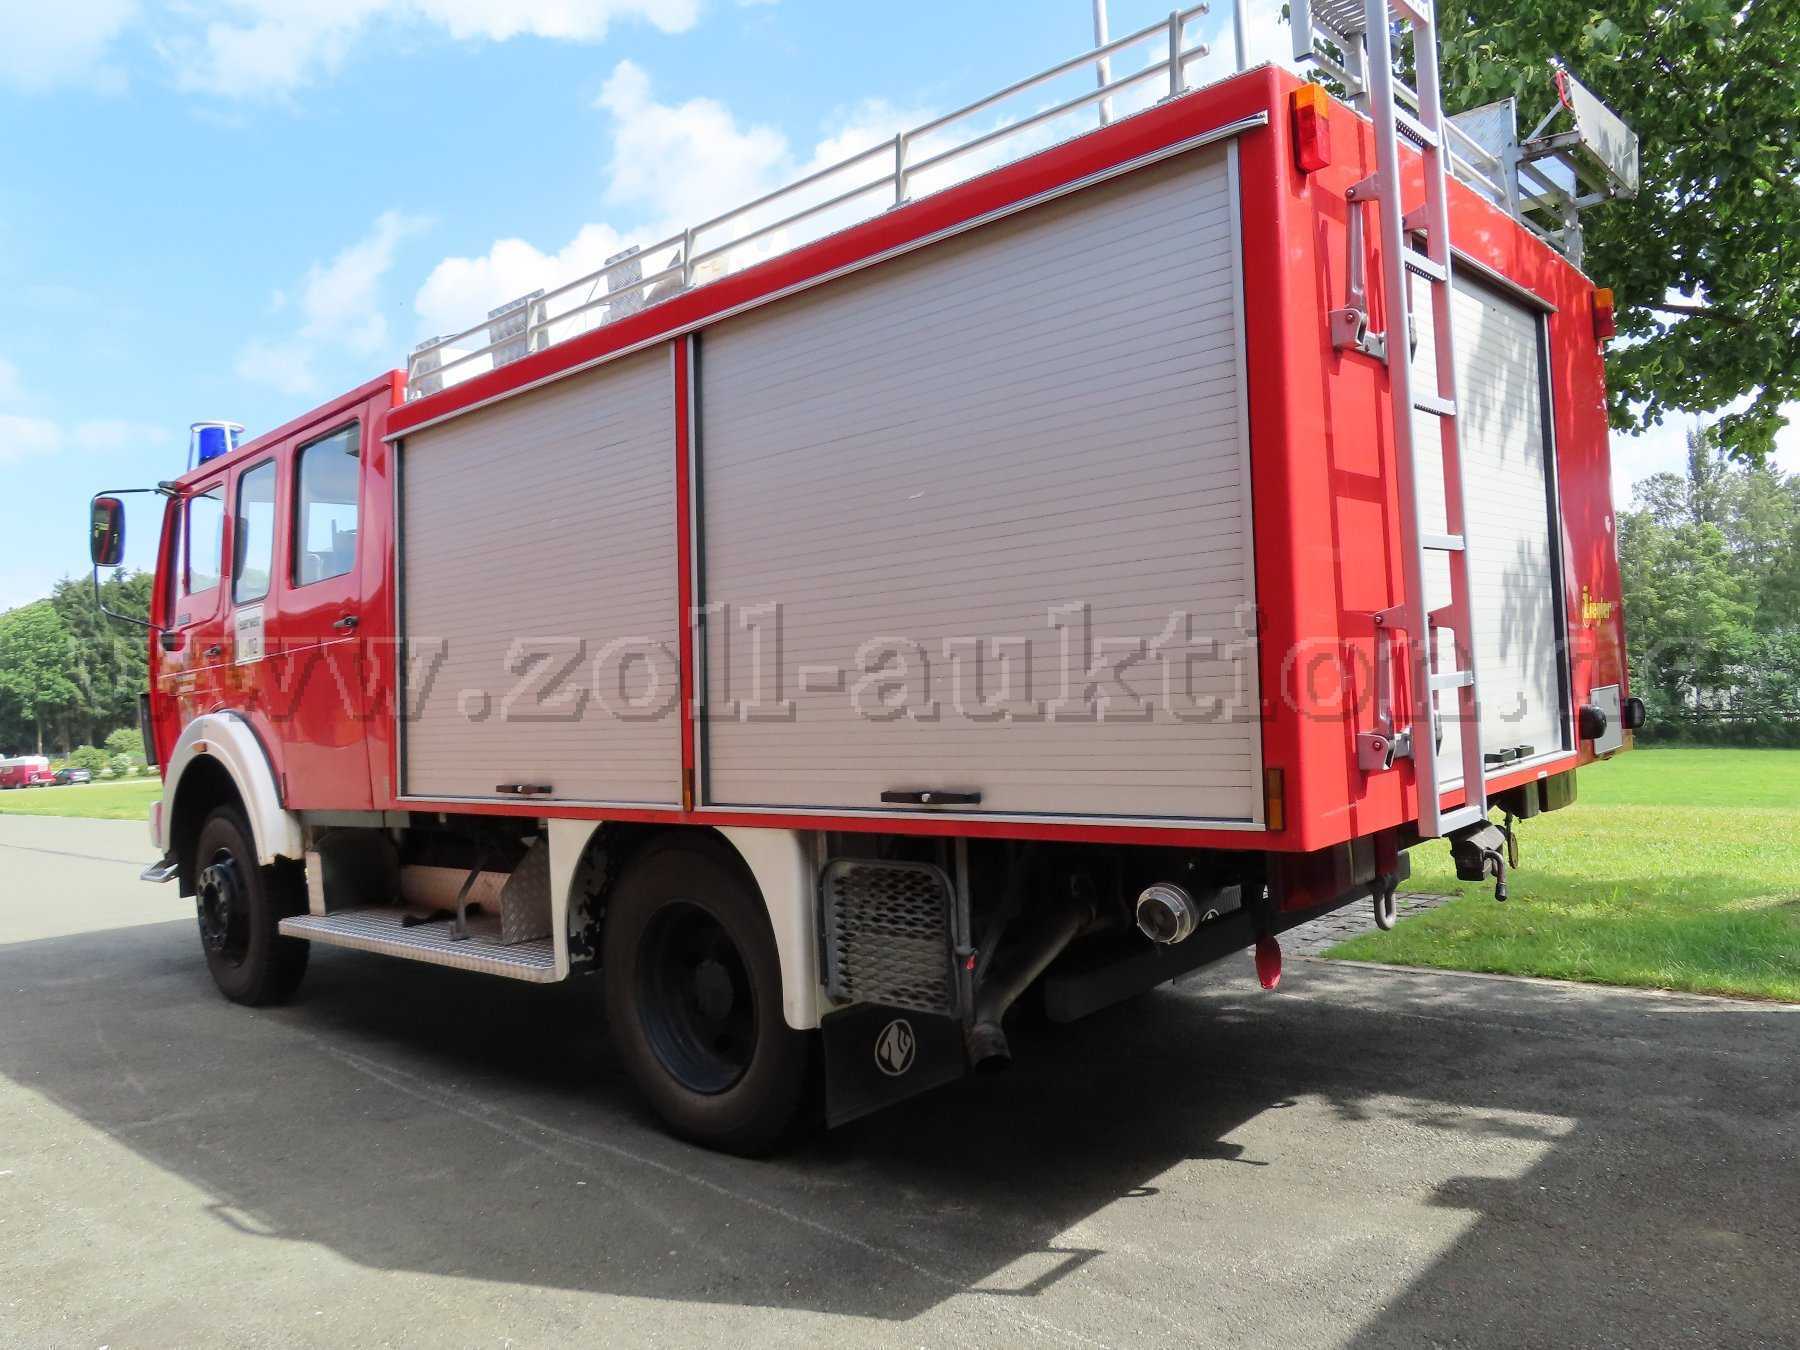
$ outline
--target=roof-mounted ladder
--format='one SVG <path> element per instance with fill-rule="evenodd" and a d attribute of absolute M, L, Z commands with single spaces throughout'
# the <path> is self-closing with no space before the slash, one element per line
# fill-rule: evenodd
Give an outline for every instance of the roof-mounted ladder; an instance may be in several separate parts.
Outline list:
<path fill-rule="evenodd" d="M 1405 727 L 1391 709 L 1377 711 L 1387 724 L 1358 738 L 1362 767 L 1378 772 L 1409 756 L 1413 763 L 1422 836 L 1439 836 L 1485 821 L 1487 812 L 1470 580 L 1470 560 L 1452 334 L 1452 264 L 1446 202 L 1446 125 L 1441 106 L 1433 0 L 1297 0 L 1293 18 L 1316 60 L 1315 33 L 1337 50 L 1320 61 L 1330 74 L 1364 89 L 1375 130 L 1378 169 L 1352 193 L 1378 207 L 1385 306 L 1389 336 L 1386 346 L 1403 534 L 1404 596 L 1400 603 L 1374 616 L 1378 649 L 1377 692 L 1385 700 L 1391 672 L 1388 656 L 1399 632 L 1405 633 L 1413 725 Z M 1411 275 L 1417 275 L 1430 294 L 1437 388 L 1415 391 L 1407 335 L 1413 332 Z M 1446 522 L 1440 532 L 1427 527 L 1416 481 L 1422 461 L 1442 465 Z M 1409 212 L 1401 198 L 1401 137 L 1423 155 L 1424 201 Z M 1453 779 L 1436 752 L 1440 727 L 1445 736 L 1457 734 L 1464 805 L 1443 808 L 1444 785 Z M 1427 553 L 1442 553 L 1448 564 L 1451 598 L 1447 607 L 1428 611 L 1425 586 Z M 1407 26 L 1411 31 L 1418 92 L 1403 89 L 1394 73 L 1396 50 Z M 1438 455 L 1422 454 L 1415 446 L 1415 411 L 1430 415 L 1438 430 Z M 1457 669 L 1434 670 L 1438 628 L 1451 631 Z"/>

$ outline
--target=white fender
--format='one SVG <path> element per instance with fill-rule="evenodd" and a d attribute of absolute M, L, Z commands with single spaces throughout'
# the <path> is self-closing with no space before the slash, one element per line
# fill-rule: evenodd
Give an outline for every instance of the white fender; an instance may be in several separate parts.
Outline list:
<path fill-rule="evenodd" d="M 304 859 L 303 835 L 298 817 L 282 808 L 278 784 L 265 751 L 246 721 L 232 713 L 216 713 L 199 716 L 185 727 L 170 754 L 164 778 L 164 794 L 152 817 L 152 841 L 165 856 L 170 850 L 174 803 L 186 770 L 202 755 L 212 759 L 227 771 L 238 792 L 248 818 L 259 863 L 272 864 L 277 858 Z"/>
<path fill-rule="evenodd" d="M 813 863 L 799 831 L 765 828 L 718 827 L 718 833 L 731 843 L 749 867 L 761 890 L 777 945 L 782 978 L 784 1018 L 795 1031 L 817 1028 L 820 1020 L 817 909 Z"/>
<path fill-rule="evenodd" d="M 776 829 L 721 827 L 716 831 L 730 843 L 747 864 L 761 891 L 776 942 L 781 975 L 784 1019 L 792 1029 L 809 1030 L 819 1026 L 820 1011 L 816 908 L 812 862 L 799 832 Z M 579 862 L 600 821 L 549 819 L 550 862 L 553 916 L 556 925 L 559 972 L 567 973 L 566 933 L 570 891 Z"/>

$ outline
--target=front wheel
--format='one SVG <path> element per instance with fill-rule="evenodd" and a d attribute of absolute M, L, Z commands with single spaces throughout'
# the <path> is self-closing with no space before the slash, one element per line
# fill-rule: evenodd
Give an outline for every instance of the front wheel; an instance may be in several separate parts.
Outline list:
<path fill-rule="evenodd" d="M 631 864 L 609 901 L 604 944 L 606 999 L 611 1031 L 629 1073 L 671 1130 L 697 1143 L 739 1154 L 765 1153 L 788 1133 L 806 1099 L 811 1038 L 786 1026 L 782 1008 L 781 977 L 774 937 L 760 895 L 738 867 L 711 848 L 672 841 L 655 845 Z"/>
<path fill-rule="evenodd" d="M 220 992 L 233 1002 L 255 1006 L 281 1003 L 292 997 L 304 974 L 311 944 L 279 935 L 278 920 L 304 910 L 304 886 L 296 870 L 285 865 L 259 866 L 249 826 L 235 806 L 221 805 L 210 814 L 199 831 L 194 860 L 195 898 L 199 931 L 208 968 Z"/>

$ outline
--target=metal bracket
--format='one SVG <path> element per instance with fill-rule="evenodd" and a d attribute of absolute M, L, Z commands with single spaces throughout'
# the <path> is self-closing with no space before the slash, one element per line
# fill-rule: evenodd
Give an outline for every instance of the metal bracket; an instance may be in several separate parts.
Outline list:
<path fill-rule="evenodd" d="M 1392 769 L 1398 760 L 1411 758 L 1413 752 L 1411 727 L 1391 734 L 1382 731 L 1360 732 L 1356 738 L 1359 768 L 1366 773 L 1381 772 Z"/>
<path fill-rule="evenodd" d="M 1386 334 L 1370 332 L 1368 326 L 1366 283 L 1365 213 L 1375 190 L 1375 180 L 1372 176 L 1350 186 L 1345 193 L 1348 205 L 1347 238 L 1346 305 L 1328 313 L 1329 331 L 1334 350 L 1354 349 L 1383 362 L 1387 360 Z"/>
<path fill-rule="evenodd" d="M 1396 728 L 1392 694 L 1392 636 L 1396 630 L 1405 631 L 1407 620 L 1405 606 L 1391 606 L 1370 615 L 1376 633 L 1374 683 L 1376 729 L 1356 734 L 1358 766 L 1366 773 L 1390 770 L 1398 760 L 1410 758 L 1413 752 L 1412 727 Z"/>

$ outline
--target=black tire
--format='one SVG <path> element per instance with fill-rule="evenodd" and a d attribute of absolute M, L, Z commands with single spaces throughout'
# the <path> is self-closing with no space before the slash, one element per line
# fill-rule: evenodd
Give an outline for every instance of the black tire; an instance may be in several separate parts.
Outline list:
<path fill-rule="evenodd" d="M 808 1097 L 812 1037 L 785 1025 L 777 948 L 761 896 L 733 861 L 697 840 L 655 843 L 631 863 L 608 901 L 603 958 L 607 1012 L 614 1041 L 629 1073 L 671 1131 L 701 1145 L 743 1155 L 764 1154 L 787 1137 Z"/>
<path fill-rule="evenodd" d="M 220 992 L 232 1002 L 253 1006 L 283 1003 L 293 996 L 305 972 L 311 945 L 307 941 L 279 935 L 278 920 L 305 910 L 304 881 L 299 869 L 285 864 L 258 866 L 251 832 L 238 807 L 223 804 L 212 811 L 199 830 L 193 863 L 197 919 L 207 966 Z"/>

